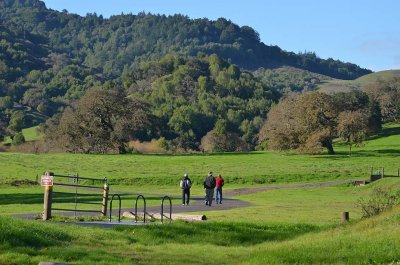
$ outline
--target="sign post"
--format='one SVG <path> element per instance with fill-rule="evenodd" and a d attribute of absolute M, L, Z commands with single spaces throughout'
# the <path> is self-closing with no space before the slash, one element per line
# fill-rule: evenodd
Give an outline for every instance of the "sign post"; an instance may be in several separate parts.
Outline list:
<path fill-rule="evenodd" d="M 107 180 L 108 179 L 104 178 L 103 195 L 102 205 L 102 209 L 101 211 L 103 216 L 107 216 L 107 207 L 108 201 L 109 189 L 109 185 L 107 184 Z"/>
<path fill-rule="evenodd" d="M 52 195 L 53 185 L 53 176 L 54 174 L 49 172 L 45 172 L 45 173 L 41 178 L 41 186 L 43 186 L 45 187 L 44 198 L 44 203 L 43 220 L 47 220 L 51 218 Z"/>

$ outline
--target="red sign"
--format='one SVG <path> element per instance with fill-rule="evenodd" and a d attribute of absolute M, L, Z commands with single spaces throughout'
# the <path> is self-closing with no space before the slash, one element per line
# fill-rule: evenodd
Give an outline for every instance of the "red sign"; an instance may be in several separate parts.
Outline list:
<path fill-rule="evenodd" d="M 41 178 L 41 186 L 53 186 L 53 176 L 47 175 L 42 175 Z"/>

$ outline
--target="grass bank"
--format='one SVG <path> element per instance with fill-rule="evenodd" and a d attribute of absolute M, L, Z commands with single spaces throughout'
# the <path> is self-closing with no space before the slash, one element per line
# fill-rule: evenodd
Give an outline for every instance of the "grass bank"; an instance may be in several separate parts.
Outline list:
<path fill-rule="evenodd" d="M 400 209 L 397 208 L 378 217 L 328 228 L 323 228 L 307 224 L 251 224 L 231 221 L 200 223 L 189 223 L 177 222 L 171 225 L 157 225 L 138 227 L 121 227 L 105 230 L 100 228 L 84 227 L 17 220 L 0 216 L 0 264 L 36 264 L 42 260 L 83 264 L 185 264 L 189 263 L 194 264 L 397 264 L 400 260 L 400 252 L 397 251 L 400 246 Z"/>

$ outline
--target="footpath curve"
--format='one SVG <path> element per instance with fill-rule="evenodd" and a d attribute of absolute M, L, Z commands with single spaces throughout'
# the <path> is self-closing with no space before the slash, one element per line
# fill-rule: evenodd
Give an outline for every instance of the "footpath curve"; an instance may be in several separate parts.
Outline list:
<path fill-rule="evenodd" d="M 199 212 L 214 211 L 227 210 L 239 208 L 248 207 L 252 205 L 251 203 L 234 198 L 233 197 L 261 192 L 270 190 L 285 189 L 296 189 L 313 188 L 335 186 L 354 182 L 352 180 L 340 180 L 334 181 L 313 183 L 295 184 L 277 185 L 257 187 L 250 187 L 227 190 L 223 191 L 224 198 L 222 204 L 216 204 L 214 201 L 211 207 L 204 204 L 204 197 L 200 196 L 195 196 L 191 197 L 190 204 L 189 206 L 184 206 L 179 203 L 173 204 L 172 209 L 173 213 L 180 213 Z M 29 219 L 37 218 L 38 214 L 19 214 L 13 216 L 18 218 Z M 145 209 L 149 212 L 160 212 L 160 206 L 150 206 Z M 57 212 L 57 215 L 70 216 L 74 216 L 74 212 Z M 180 202 L 181 198 L 180 196 L 171 196 L 175 201 Z M 169 211 L 169 205 L 166 203 L 164 206 L 165 213 Z M 133 211 L 133 208 L 125 208 L 120 211 L 122 212 L 127 211 Z M 162 197 L 161 195 L 147 194 L 142 194 L 145 196 L 158 196 Z M 113 208 L 113 213 L 117 214 L 117 209 Z M 85 215 L 95 215 L 89 213 Z M 123 195 L 128 193 L 120 193 Z M 119 193 L 116 190 L 115 193 Z"/>
<path fill-rule="evenodd" d="M 296 189 L 313 188 L 335 186 L 354 182 L 354 180 L 339 180 L 335 181 L 312 183 L 294 184 L 278 185 L 257 187 L 253 187 L 241 188 L 229 190 L 224 190 L 223 193 L 224 198 L 222 204 L 217 204 L 214 202 L 211 207 L 204 205 L 204 197 L 197 197 L 191 198 L 192 204 L 189 206 L 183 206 L 178 204 L 174 204 L 173 213 L 190 212 L 212 211 L 219 210 L 227 210 L 251 206 L 253 204 L 238 199 L 230 198 L 242 195 L 252 194 L 265 191 L 271 190 L 286 189 Z M 154 207 L 148 207 L 149 211 L 155 211 L 161 207 Z M 180 197 L 174 196 L 173 198 L 178 200 L 182 198 Z"/>

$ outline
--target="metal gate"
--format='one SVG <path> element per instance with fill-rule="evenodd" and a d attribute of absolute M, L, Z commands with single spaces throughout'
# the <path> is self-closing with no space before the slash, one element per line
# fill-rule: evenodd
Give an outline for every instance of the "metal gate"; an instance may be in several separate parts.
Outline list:
<path fill-rule="evenodd" d="M 107 212 L 108 194 L 109 188 L 106 177 L 102 178 L 94 178 L 82 177 L 77 174 L 73 175 L 62 175 L 50 173 L 46 173 L 53 177 L 53 188 L 49 189 L 46 186 L 45 197 L 45 211 L 43 219 L 48 220 L 51 216 L 53 211 L 73 212 L 73 216 L 77 216 L 80 213 L 96 214 L 97 213 L 106 216 Z M 46 195 L 46 193 L 51 193 Z"/>

